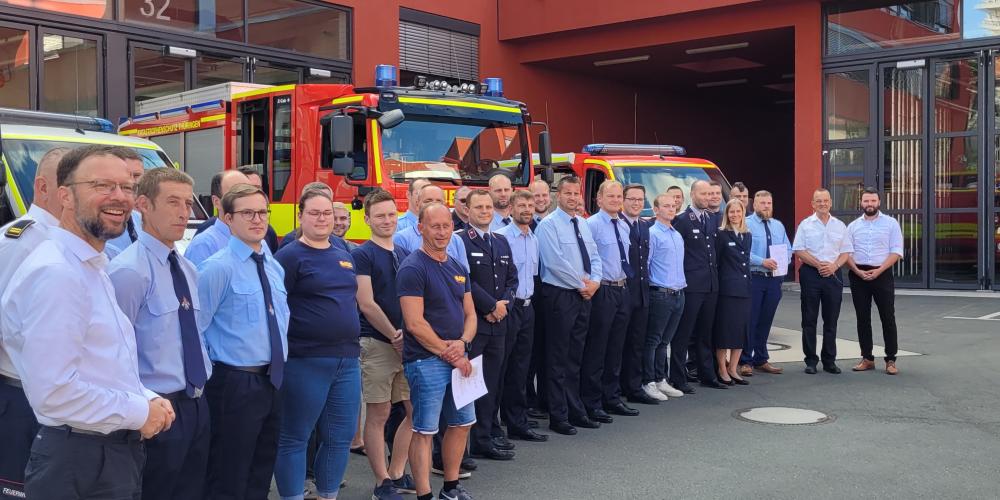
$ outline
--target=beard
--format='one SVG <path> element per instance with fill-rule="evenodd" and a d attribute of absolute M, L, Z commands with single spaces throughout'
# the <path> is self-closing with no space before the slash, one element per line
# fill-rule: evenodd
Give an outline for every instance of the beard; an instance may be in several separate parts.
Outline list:
<path fill-rule="evenodd" d="M 77 223 L 81 229 L 85 231 L 95 238 L 101 241 L 107 241 L 121 236 L 125 231 L 129 220 L 131 216 L 131 211 L 125 206 L 121 206 L 115 202 L 97 207 L 96 212 L 93 216 L 78 213 L 75 218 Z M 106 225 L 100 218 L 100 213 L 106 209 L 118 209 L 124 211 L 124 215 L 125 219 L 121 225 Z"/>
<path fill-rule="evenodd" d="M 772 215 L 770 211 L 765 212 L 763 211 L 757 211 L 755 212 L 761 219 L 766 220 L 770 219 Z"/>
<path fill-rule="evenodd" d="M 879 209 L 876 207 L 868 207 L 863 209 L 864 214 L 867 216 L 872 216 L 876 215 Z"/>

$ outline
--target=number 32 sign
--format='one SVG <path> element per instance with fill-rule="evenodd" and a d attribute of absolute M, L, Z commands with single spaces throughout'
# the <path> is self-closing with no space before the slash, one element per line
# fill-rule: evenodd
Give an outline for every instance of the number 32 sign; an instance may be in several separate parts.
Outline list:
<path fill-rule="evenodd" d="M 123 7 L 124 19 L 130 22 L 144 24 L 152 24 L 171 27 L 176 29 L 193 30 L 197 28 L 199 23 L 199 0 L 120 0 Z"/>

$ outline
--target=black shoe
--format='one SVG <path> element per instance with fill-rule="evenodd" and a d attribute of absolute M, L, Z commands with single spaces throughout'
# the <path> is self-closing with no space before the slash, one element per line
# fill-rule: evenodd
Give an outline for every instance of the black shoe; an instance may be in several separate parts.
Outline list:
<path fill-rule="evenodd" d="M 441 462 L 432 461 L 431 472 L 437 475 L 442 476 L 444 475 L 443 466 Z M 471 472 L 463 467 L 460 466 L 460 470 L 458 476 L 459 479 L 467 479 L 471 477 Z"/>
<path fill-rule="evenodd" d="M 540 410 L 533 408 L 529 408 L 526 412 L 529 417 L 535 419 L 548 419 L 548 414 Z"/>
<path fill-rule="evenodd" d="M 627 397 L 628 402 L 641 404 L 652 405 L 658 405 L 659 401 L 645 394 L 646 393 L 638 392 L 640 393 L 635 393 L 628 396 Z"/>
<path fill-rule="evenodd" d="M 608 405 L 603 408 L 607 413 L 624 416 L 635 416 L 639 415 L 639 411 L 628 406 L 621 402 L 613 405 Z"/>
<path fill-rule="evenodd" d="M 526 422 L 528 422 L 528 427 L 531 429 L 535 429 L 539 428 L 539 423 L 535 420 L 530 420 L 530 419 Z"/>
<path fill-rule="evenodd" d="M 700 382 L 700 386 L 718 389 L 728 389 L 728 386 L 721 383 L 715 380 L 711 380 L 705 381 Z"/>
<path fill-rule="evenodd" d="M 575 419 L 571 418 L 570 422 L 573 426 L 585 428 L 594 429 L 600 428 L 601 424 L 592 420 L 585 416 L 583 416 Z"/>
<path fill-rule="evenodd" d="M 493 437 L 491 440 L 492 445 L 496 448 L 502 450 L 513 450 L 515 447 L 514 443 L 511 443 L 506 437 L 500 436 L 498 437 Z"/>
<path fill-rule="evenodd" d="M 684 385 L 674 387 L 678 390 L 679 390 L 685 394 L 694 394 L 695 390 L 689 385 L 686 384 Z"/>
<path fill-rule="evenodd" d="M 478 466 L 476 462 L 471 458 L 467 457 L 463 457 L 460 466 L 460 471 L 466 471 L 471 472 L 477 470 Z"/>
<path fill-rule="evenodd" d="M 842 370 L 835 364 L 833 363 L 829 363 L 831 364 L 824 364 L 823 369 L 826 372 L 833 374 L 841 374 Z"/>
<path fill-rule="evenodd" d="M 511 429 L 507 431 L 509 439 L 533 442 L 546 442 L 548 439 L 548 435 L 538 433 L 530 429 L 522 430 L 524 431 Z"/>
<path fill-rule="evenodd" d="M 606 412 L 602 409 L 593 410 L 588 413 L 588 418 L 592 420 L 597 422 L 609 424 L 613 422 L 613 418 Z"/>
<path fill-rule="evenodd" d="M 511 450 L 503 450 L 495 447 L 491 447 L 484 450 L 480 450 L 470 451 L 470 455 L 477 458 L 482 458 L 501 461 L 506 461 L 514 459 L 515 453 Z"/>
<path fill-rule="evenodd" d="M 807 365 L 804 371 L 805 371 L 806 374 L 815 374 L 817 373 L 816 366 L 814 365 Z"/>
<path fill-rule="evenodd" d="M 749 382 L 744 379 L 735 379 L 734 377 L 733 382 L 737 385 L 742 385 L 744 386 L 749 385 Z"/>
<path fill-rule="evenodd" d="M 698 382 L 699 380 L 696 373 L 689 372 L 686 376 L 686 380 L 689 382 Z"/>
<path fill-rule="evenodd" d="M 572 436 L 577 434 L 577 430 L 574 426 L 567 422 L 550 422 L 549 429 L 559 434 Z"/>

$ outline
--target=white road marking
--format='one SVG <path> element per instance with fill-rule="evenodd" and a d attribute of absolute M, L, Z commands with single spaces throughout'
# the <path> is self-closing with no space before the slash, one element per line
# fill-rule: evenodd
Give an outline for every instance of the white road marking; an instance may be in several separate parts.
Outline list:
<path fill-rule="evenodd" d="M 995 312 L 997 313 L 993 313 L 978 317 L 967 317 L 947 316 L 943 319 L 951 319 L 970 320 L 993 321 L 1000 321 L 1000 312 Z"/>

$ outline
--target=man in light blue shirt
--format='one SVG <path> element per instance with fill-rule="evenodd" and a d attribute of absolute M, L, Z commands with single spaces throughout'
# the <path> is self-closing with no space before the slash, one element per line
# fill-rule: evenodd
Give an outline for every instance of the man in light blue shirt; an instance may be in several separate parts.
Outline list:
<path fill-rule="evenodd" d="M 774 317 L 782 295 L 781 286 L 784 276 L 775 276 L 774 272 L 778 270 L 779 263 L 771 258 L 770 249 L 771 245 L 786 245 L 786 255 L 790 255 L 791 245 L 783 225 L 779 220 L 773 218 L 773 201 L 771 193 L 761 189 L 755 193 L 753 203 L 754 213 L 745 219 L 752 238 L 750 261 L 751 279 L 751 315 L 747 342 L 741 356 L 739 371 L 741 376 L 752 376 L 754 368 L 764 373 L 779 374 L 784 370 L 768 363 L 767 341 Z"/>
<path fill-rule="evenodd" d="M 105 253 L 110 261 L 137 240 L 138 231 L 141 229 L 141 214 L 136 210 L 132 210 L 130 217 L 126 223 L 126 231 L 119 236 L 108 241 L 105 246 Z M 144 166 L 142 158 L 133 150 L 129 148 L 120 148 L 120 152 L 125 155 L 124 159 L 128 170 L 133 182 L 138 183 L 139 178 L 144 174 Z"/>
<path fill-rule="evenodd" d="M 185 251 L 184 256 L 197 267 L 206 259 L 226 246 L 231 236 L 231 231 L 228 224 L 224 221 L 222 217 L 218 217 L 210 227 L 193 238 Z M 221 174 L 220 186 L 222 197 L 237 184 L 249 184 L 248 176 L 237 170 L 227 170 Z M 217 212 L 221 215 L 221 197 L 212 196 L 212 200 Z"/>
<path fill-rule="evenodd" d="M 418 216 L 420 205 L 419 194 L 422 188 L 432 184 L 429 180 L 422 178 L 418 178 L 410 181 L 407 192 L 407 211 L 398 217 L 396 233 L 400 233 L 410 228 L 415 228 L 418 222 Z M 420 244 L 419 241 L 414 249 L 419 248 Z"/>
<path fill-rule="evenodd" d="M 492 221 L 490 227 L 490 231 L 495 231 L 512 223 L 511 211 L 512 213 L 511 200 L 513 192 L 511 181 L 507 174 L 499 173 L 492 176 L 489 180 L 489 191 L 492 197 L 494 206 L 494 212 Z"/>
<path fill-rule="evenodd" d="M 214 372 L 205 389 L 211 416 L 211 442 L 206 489 L 206 498 L 267 498 L 276 457 L 279 426 L 279 406 L 278 391 L 282 382 L 287 351 L 287 331 L 289 318 L 283 268 L 264 248 L 263 240 L 268 228 L 268 201 L 262 190 L 250 185 L 237 185 L 223 196 L 221 217 L 233 231 L 227 246 L 199 265 L 198 289 L 201 309 L 199 313 Z"/>
<path fill-rule="evenodd" d="M 684 289 L 687 285 L 684 270 L 684 240 L 680 233 L 671 226 L 680 205 L 672 194 L 660 194 L 654 198 L 653 204 L 656 220 L 650 230 L 649 268 L 650 278 L 650 299 L 649 316 L 643 354 L 643 370 L 642 390 L 649 397 L 659 401 L 666 401 L 671 397 L 682 397 L 684 393 L 670 385 L 667 379 L 667 360 L 668 348 L 677 330 L 684 307 L 685 300 Z"/>
<path fill-rule="evenodd" d="M 599 289 L 602 276 L 601 258 L 589 227 L 585 220 L 575 215 L 581 202 L 581 180 L 574 176 L 565 176 L 557 184 L 558 208 L 539 223 L 536 232 L 539 244 L 542 285 L 542 306 L 546 316 L 545 368 L 549 371 L 546 383 L 550 418 L 550 429 L 563 435 L 576 435 L 577 427 L 596 428 L 601 425 L 589 418 L 580 397 L 580 370 L 592 305 L 591 300 Z"/>
<path fill-rule="evenodd" d="M 143 499 L 202 498 L 209 450 L 209 418 L 207 401 L 200 396 L 212 371 L 197 322 L 200 299 L 196 294 L 197 274 L 194 266 L 177 252 L 174 243 L 183 237 L 193 200 L 193 180 L 186 174 L 167 166 L 148 171 L 141 177 L 136 192 L 136 203 L 145 221 L 136 241 L 116 257 L 108 267 L 119 306 L 134 326 L 139 362 L 139 374 L 143 385 L 170 401 L 179 418 L 172 428 L 145 442 L 147 455 L 143 473 Z"/>
<path fill-rule="evenodd" d="M 394 244 L 411 253 L 419 249 L 423 241 L 417 225 L 413 225 L 403 231 L 398 229 L 393 237 Z M 414 198 L 416 207 L 438 203 L 444 204 L 444 191 L 439 187 L 429 183 L 419 188 Z M 461 263 L 466 270 L 470 270 L 465 244 L 457 234 L 453 234 L 447 249 L 447 254 Z"/>
<path fill-rule="evenodd" d="M 604 407 L 611 408 L 617 400 L 623 350 L 626 337 L 624 330 L 612 333 L 616 325 L 620 327 L 628 323 L 628 309 L 630 298 L 627 289 L 627 279 L 635 276 L 636 270 L 628 260 L 630 245 L 629 233 L 631 228 L 626 221 L 619 217 L 624 203 L 624 187 L 619 181 L 606 180 L 599 186 L 597 197 L 601 210 L 586 221 L 595 241 L 601 263 L 601 285 L 594 296 L 592 310 L 600 312 L 590 318 L 581 368 L 581 399 L 591 420 L 610 424 L 613 420 Z"/>

